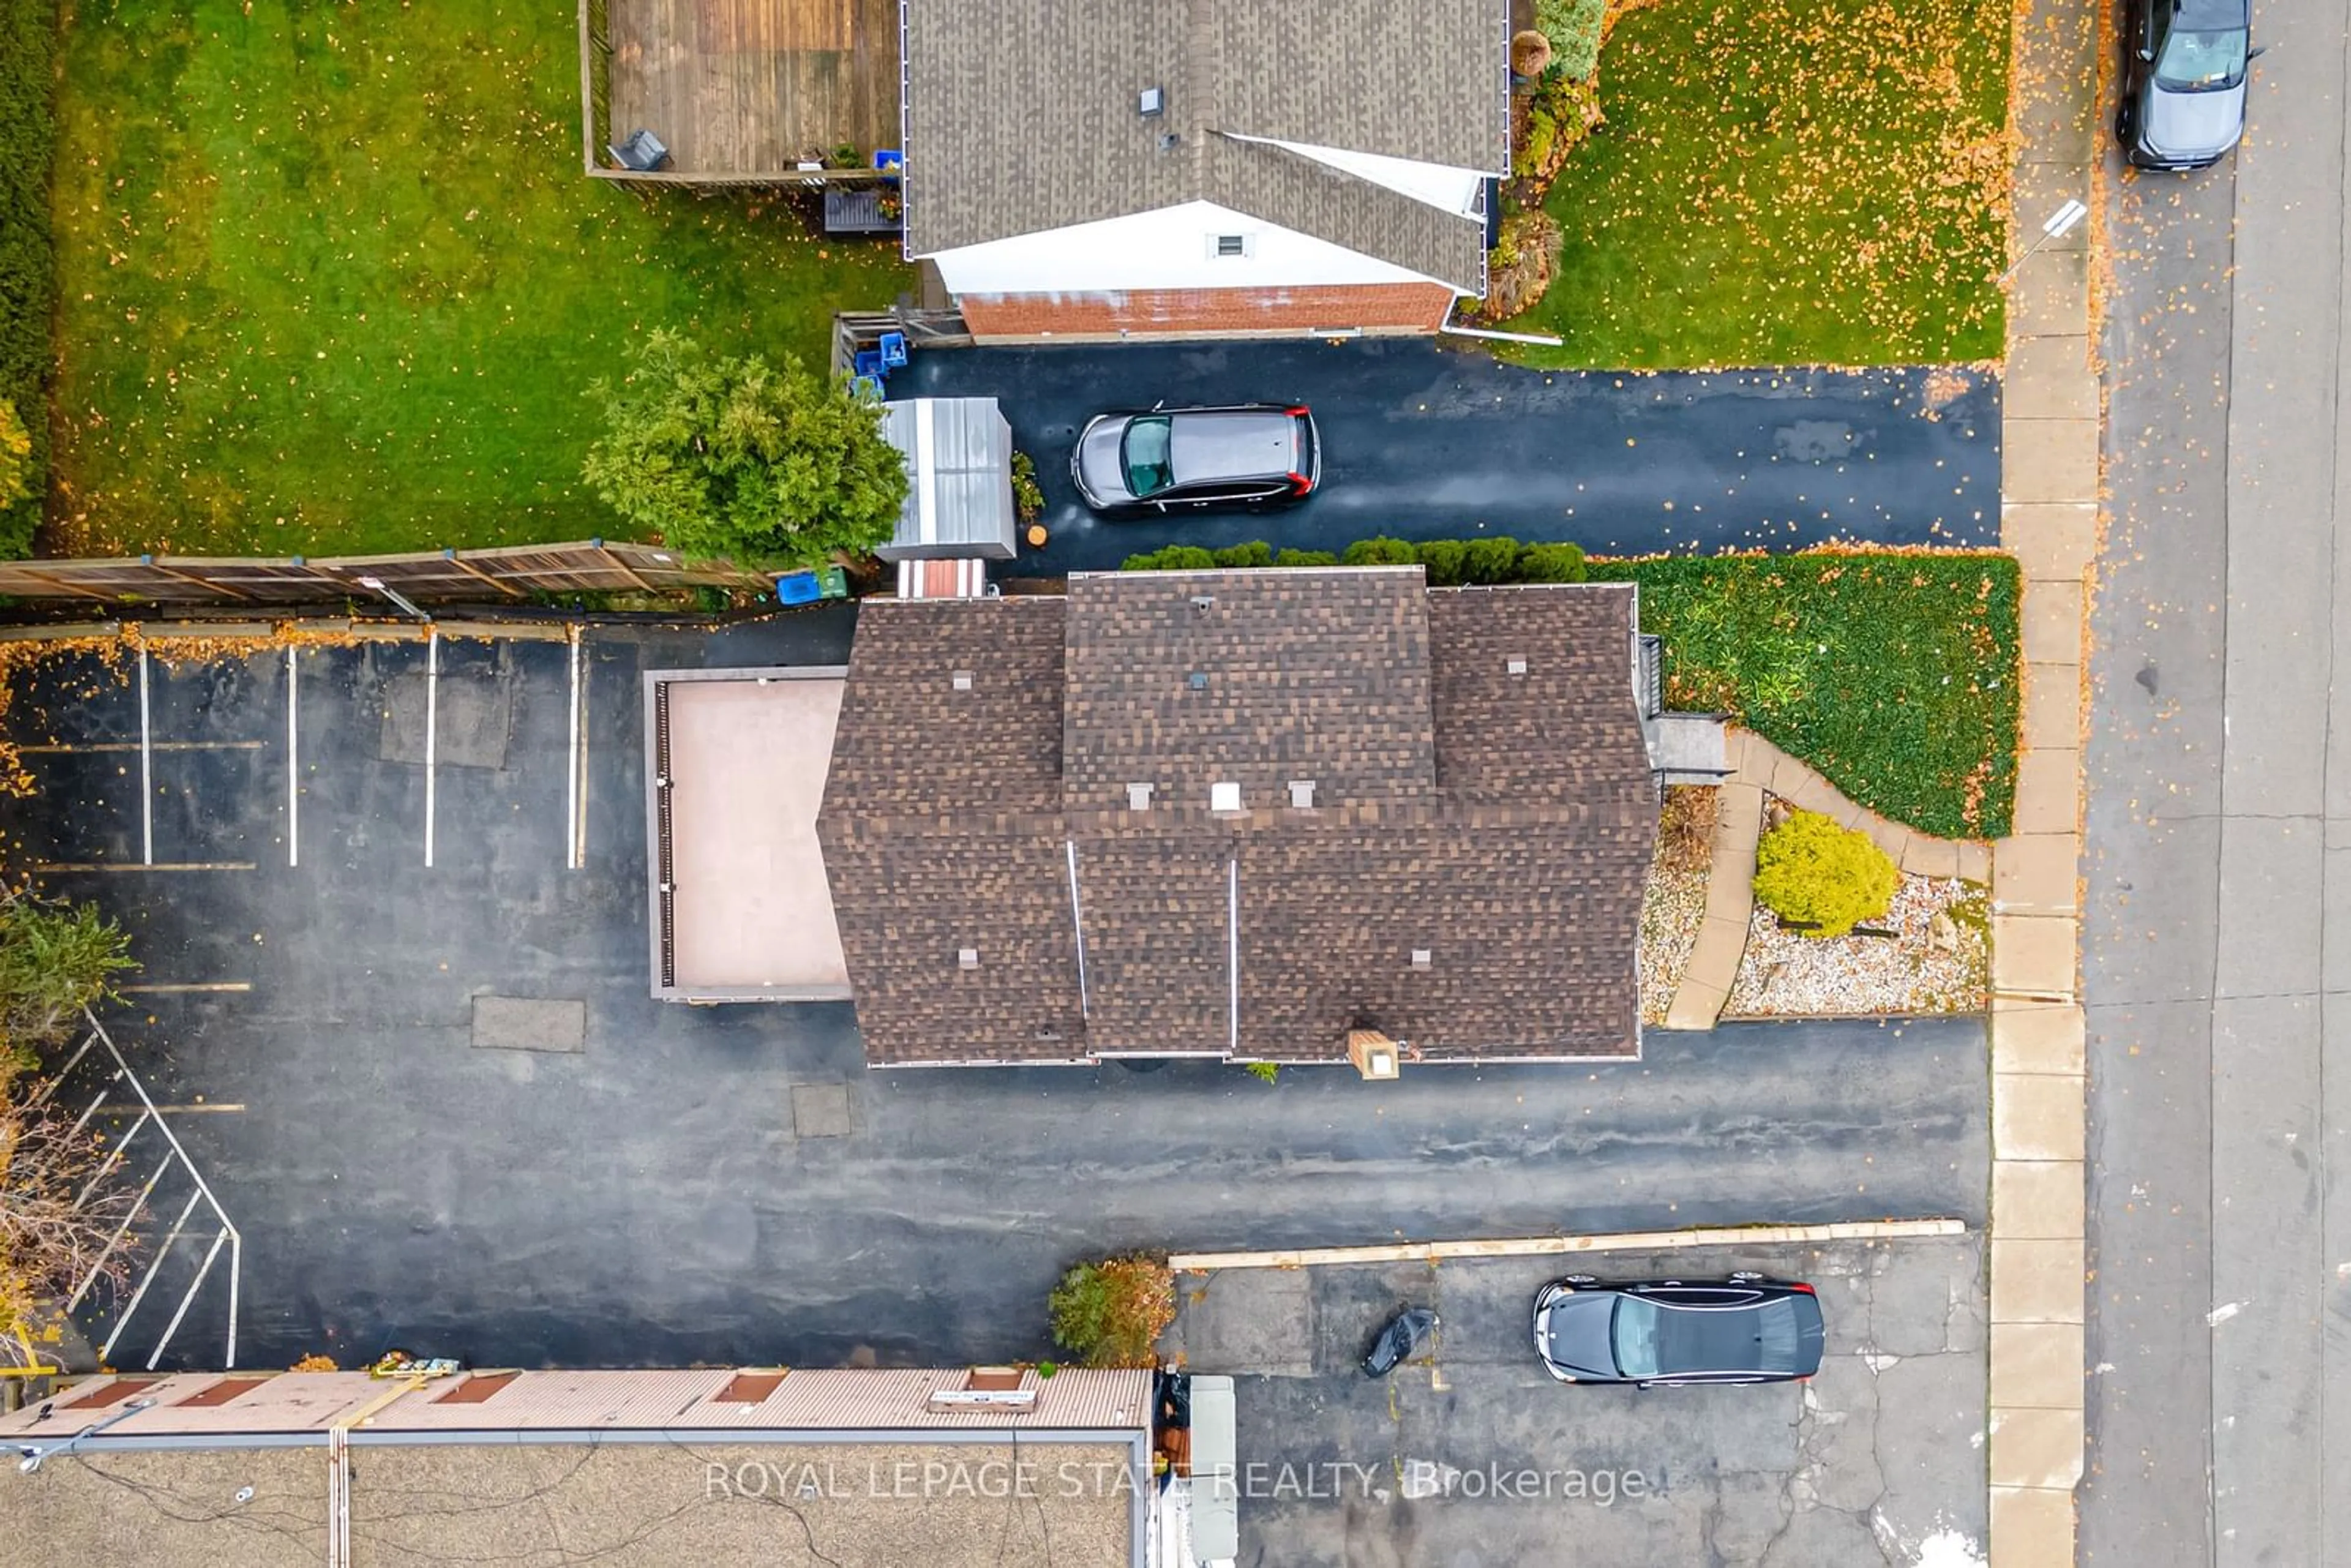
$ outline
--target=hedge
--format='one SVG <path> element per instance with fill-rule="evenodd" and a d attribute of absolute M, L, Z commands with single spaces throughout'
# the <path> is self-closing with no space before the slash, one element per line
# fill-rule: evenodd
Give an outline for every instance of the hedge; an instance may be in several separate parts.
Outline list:
<path fill-rule="evenodd" d="M 13 402 L 32 442 L 27 476 L 32 493 L 0 513 L 0 557 L 17 558 L 29 554 L 46 492 L 49 442 L 45 383 L 51 361 L 54 280 L 49 211 L 54 132 L 53 91 L 59 25 L 57 0 L 0 0 L 0 123 L 8 126 L 8 158 L 0 161 L 0 398 Z"/>
<path fill-rule="evenodd" d="M 1121 570 L 1207 570 L 1227 568 L 1395 565 L 1421 564 L 1432 587 L 1452 587 L 1465 584 L 1555 583 L 1584 580 L 1585 568 L 1583 551 L 1571 542 L 1526 545 L 1506 536 L 1489 536 L 1468 540 L 1442 539 L 1415 542 L 1382 536 L 1353 542 L 1340 557 L 1325 551 L 1286 549 L 1276 552 L 1262 540 L 1210 551 L 1197 546 L 1174 545 L 1124 559 Z"/>

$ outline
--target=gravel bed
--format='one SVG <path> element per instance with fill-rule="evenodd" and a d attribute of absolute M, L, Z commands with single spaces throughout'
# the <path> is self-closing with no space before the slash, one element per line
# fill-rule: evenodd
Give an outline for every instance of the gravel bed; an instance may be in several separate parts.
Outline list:
<path fill-rule="evenodd" d="M 1702 925 L 1707 895 L 1707 874 L 1703 872 L 1671 871 L 1653 866 L 1646 888 L 1639 930 L 1642 1018 L 1645 1024 L 1661 1026 L 1684 973 Z"/>
<path fill-rule="evenodd" d="M 1757 905 L 1740 969 L 1724 1010 L 1724 1017 L 1807 1016 L 1965 1013 L 1988 1007 L 1989 969 L 1984 889 L 1965 881 L 1904 875 L 1886 918 L 1867 924 L 1899 932 L 1896 937 L 1850 936 L 1821 939 L 1781 930 L 1770 911 Z M 1936 915 L 1951 911 L 1956 945 L 1939 949 L 1929 939 Z"/>

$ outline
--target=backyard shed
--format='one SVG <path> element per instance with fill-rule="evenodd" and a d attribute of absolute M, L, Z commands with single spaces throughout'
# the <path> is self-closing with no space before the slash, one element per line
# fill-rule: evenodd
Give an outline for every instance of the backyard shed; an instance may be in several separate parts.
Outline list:
<path fill-rule="evenodd" d="M 1016 553 L 1017 521 L 1011 490 L 1012 434 L 994 398 L 921 398 L 883 403 L 883 434 L 906 460 L 910 486 L 893 540 L 876 552 L 887 561 L 962 559 L 1010 559 Z"/>

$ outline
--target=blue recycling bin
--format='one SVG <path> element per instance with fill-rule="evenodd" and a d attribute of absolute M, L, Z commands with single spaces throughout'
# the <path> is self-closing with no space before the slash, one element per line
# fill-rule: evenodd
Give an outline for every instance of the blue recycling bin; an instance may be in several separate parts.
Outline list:
<path fill-rule="evenodd" d="M 822 593 L 815 570 L 802 570 L 778 576 L 776 582 L 776 591 L 778 601 L 785 606 L 803 605 L 817 601 Z"/>
<path fill-rule="evenodd" d="M 884 370 L 904 367 L 909 361 L 905 335 L 901 332 L 891 331 L 879 334 L 878 349 Z"/>

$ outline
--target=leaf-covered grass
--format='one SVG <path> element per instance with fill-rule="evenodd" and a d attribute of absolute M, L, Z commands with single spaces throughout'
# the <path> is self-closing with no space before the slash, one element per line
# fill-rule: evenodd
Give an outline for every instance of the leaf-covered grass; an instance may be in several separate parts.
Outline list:
<path fill-rule="evenodd" d="M 1773 557 L 1664 558 L 1589 563 L 1592 580 L 1638 581 L 1642 630 L 1664 637 L 1667 706 L 1685 710 L 1724 711 L 1810 765 L 1858 803 L 1937 837 L 1999 838 L 2011 830 L 2020 716 L 2020 577 L 2013 559 L 1995 554 L 1833 551 Z"/>
<path fill-rule="evenodd" d="M 684 329 L 718 352 L 791 353 L 821 366 L 834 308 L 886 304 L 913 281 L 888 243 L 811 239 L 795 206 L 761 193 L 632 193 L 580 171 L 576 7 L 568 0 L 470 0 L 321 5 L 293 0 L 78 0 L 66 24 L 55 209 L 62 371 L 55 392 L 50 547 L 61 552 L 329 553 L 524 542 L 626 531 L 580 480 L 581 455 L 600 425 L 587 386 L 622 368 L 621 348 L 655 326 Z"/>
<path fill-rule="evenodd" d="M 1941 362 L 1997 357 L 2002 346 L 2001 270 L 2009 159 L 2005 129 L 2011 9 L 2005 0 L 1660 0 L 1622 19 L 1610 34 L 1599 67 L 1604 124 L 1569 159 L 1544 202 L 1565 233 L 1559 276 L 1539 304 L 1506 326 L 1564 337 L 1564 347 L 1525 350 L 1532 362 L 1617 368 Z"/>
<path fill-rule="evenodd" d="M 0 503 L 0 559 L 27 554 L 39 517 L 48 449 L 43 382 L 51 360 L 50 325 L 53 309 L 53 274 L 49 233 L 49 190 L 53 145 L 52 98 L 57 34 L 57 0 L 0 0 L 0 122 L 8 128 L 9 155 L 0 162 L 0 399 L 14 407 L 26 442 L 21 476 L 26 493 Z"/>

